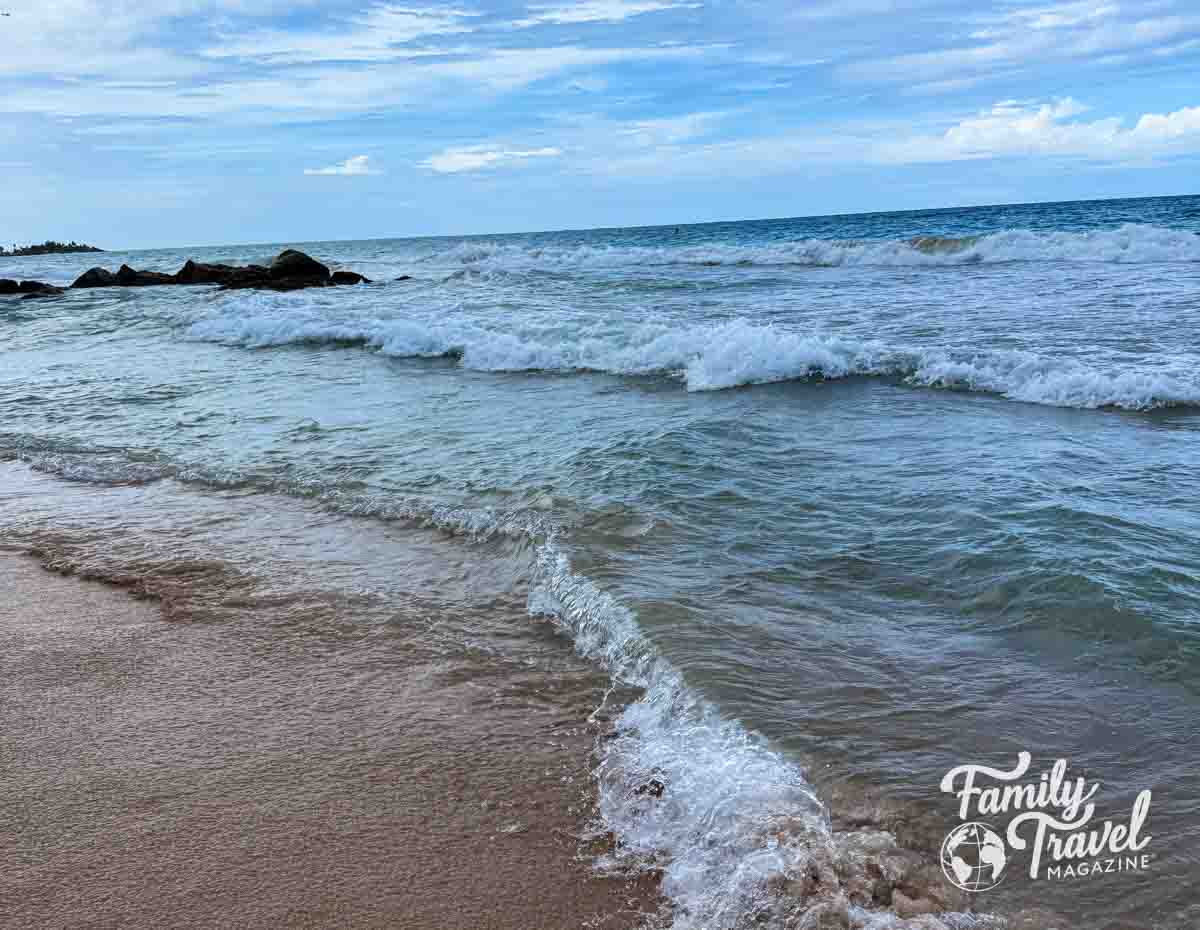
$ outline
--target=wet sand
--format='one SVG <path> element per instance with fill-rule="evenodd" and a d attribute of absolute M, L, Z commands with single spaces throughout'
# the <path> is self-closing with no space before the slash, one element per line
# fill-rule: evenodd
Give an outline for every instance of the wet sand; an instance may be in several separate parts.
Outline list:
<path fill-rule="evenodd" d="M 0 553 L 0 849 L 0 927 L 9 928 L 321 927 L 534 930 L 633 927 L 658 901 L 651 881 L 595 877 L 579 838 L 591 811 L 588 763 L 596 728 L 587 725 L 586 701 L 531 694 L 519 701 L 496 698 L 521 692 L 519 681 L 486 688 L 472 669 L 414 655 L 399 627 L 318 626 L 301 636 L 280 636 L 278 625 L 194 620 L 111 585 L 52 574 L 31 558 Z"/>

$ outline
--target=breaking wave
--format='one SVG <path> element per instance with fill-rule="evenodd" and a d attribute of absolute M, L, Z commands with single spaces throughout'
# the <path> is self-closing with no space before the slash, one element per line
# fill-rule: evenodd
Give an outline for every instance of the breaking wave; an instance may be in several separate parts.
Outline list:
<path fill-rule="evenodd" d="M 799 765 L 775 751 L 764 738 L 721 716 L 717 708 L 697 694 L 643 636 L 634 615 L 588 579 L 573 572 L 566 554 L 551 537 L 538 551 L 539 581 L 530 594 L 530 614 L 547 616 L 572 639 L 578 652 L 602 665 L 617 683 L 640 688 L 642 697 L 625 708 L 610 739 L 601 743 L 597 782 L 600 831 L 612 831 L 617 847 L 597 865 L 622 872 L 650 869 L 661 873 L 661 890 L 671 903 L 671 930 L 722 930 L 839 927 L 856 930 L 998 930 L 1005 921 L 992 915 L 964 913 L 969 902 L 942 881 L 930 853 L 905 849 L 891 832 L 876 825 L 837 831 Z"/>
<path fill-rule="evenodd" d="M 1011 262 L 1091 262 L 1118 263 L 1200 262 L 1200 235 L 1188 231 L 1143 224 L 1126 224 L 1112 229 L 1085 231 L 1038 231 L 1011 229 L 984 235 L 961 237 L 922 236 L 897 240 L 856 240 L 806 239 L 768 244 L 742 245 L 716 242 L 687 246 L 533 246 L 484 241 L 467 242 L 428 256 L 427 260 L 497 271 L 520 271 L 667 265 L 717 266 L 770 266 L 789 265 L 834 267 L 855 265 L 926 266 Z"/>
<path fill-rule="evenodd" d="M 388 319 L 343 325 L 278 315 L 257 317 L 223 316 L 195 322 L 187 331 L 189 338 L 254 349 L 301 344 L 355 345 L 395 357 L 452 358 L 465 368 L 483 371 L 586 371 L 628 376 L 656 375 L 680 378 L 689 391 L 707 391 L 784 381 L 838 379 L 856 376 L 895 377 L 913 386 L 993 393 L 1017 401 L 1063 407 L 1141 410 L 1181 406 L 1200 406 L 1200 382 L 1185 373 L 1153 369 L 1103 370 L 1076 360 L 1013 350 L 978 351 L 890 346 L 878 341 L 793 332 L 740 319 L 726 323 L 686 328 L 647 324 L 621 334 L 584 334 L 574 339 L 553 341 L 541 334 L 525 336 L 470 324 L 426 324 Z"/>
<path fill-rule="evenodd" d="M 622 874 L 647 870 L 661 874 L 661 890 L 670 903 L 669 926 L 674 930 L 792 930 L 834 925 L 857 930 L 1001 930 L 998 918 L 963 913 L 965 898 L 946 888 L 930 852 L 908 849 L 881 826 L 837 831 L 801 767 L 697 694 L 643 635 L 635 615 L 586 577 L 574 572 L 560 540 L 565 529 L 540 515 L 482 509 L 454 509 L 338 491 L 334 486 L 276 484 L 259 488 L 353 516 L 410 522 L 467 537 L 472 543 L 510 536 L 529 542 L 535 574 L 527 606 L 532 617 L 553 621 L 582 655 L 602 665 L 616 685 L 635 687 L 642 695 L 619 714 L 612 737 L 599 742 L 597 830 L 611 833 L 616 843 L 595 863 L 600 870 Z M 90 483 L 171 480 L 217 488 L 243 486 L 252 476 L 135 459 L 118 450 L 9 437 L 0 460 L 18 460 L 35 470 Z M 81 563 L 48 550 L 41 553 L 46 563 L 130 587 L 137 594 L 201 606 L 217 617 L 224 601 L 204 597 L 203 583 L 210 575 L 222 574 L 221 591 L 249 589 L 237 572 L 219 561 L 148 562 L 140 568 L 113 567 L 106 558 Z M 900 915 L 897 908 L 924 915 L 913 920 Z M 85 471 L 73 465 L 91 459 Z"/>

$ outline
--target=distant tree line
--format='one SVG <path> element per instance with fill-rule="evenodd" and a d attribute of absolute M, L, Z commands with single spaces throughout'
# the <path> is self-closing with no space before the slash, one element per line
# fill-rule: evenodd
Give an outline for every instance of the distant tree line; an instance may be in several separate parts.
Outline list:
<path fill-rule="evenodd" d="M 61 253 L 88 252 L 99 252 L 104 251 L 96 247 L 72 241 L 65 243 L 52 240 L 48 240 L 41 244 L 22 246 L 13 245 L 9 251 L 0 246 L 0 256 L 20 256 Z"/>

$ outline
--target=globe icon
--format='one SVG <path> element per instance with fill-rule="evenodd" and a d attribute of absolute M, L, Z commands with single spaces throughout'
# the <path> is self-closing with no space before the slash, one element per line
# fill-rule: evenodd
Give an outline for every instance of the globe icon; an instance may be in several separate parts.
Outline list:
<path fill-rule="evenodd" d="M 969 822 L 960 825 L 947 835 L 941 850 L 941 863 L 943 871 L 949 881 L 960 889 L 970 892 L 985 891 L 995 887 L 1000 883 L 1007 862 L 1006 849 L 1003 839 L 985 823 Z"/>

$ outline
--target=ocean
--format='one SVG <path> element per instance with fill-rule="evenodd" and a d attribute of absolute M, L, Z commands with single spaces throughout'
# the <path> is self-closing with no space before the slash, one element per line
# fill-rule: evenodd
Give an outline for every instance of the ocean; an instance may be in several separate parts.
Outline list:
<path fill-rule="evenodd" d="M 656 875 L 666 907 L 659 921 L 678 930 L 760 927 L 1070 927 L 1085 930 L 1184 930 L 1200 923 L 1200 339 L 1200 196 L 469 237 L 287 243 L 0 259 L 0 276 L 66 284 L 92 264 L 175 272 L 186 260 L 262 264 L 286 246 L 373 279 L 369 285 L 277 293 L 181 287 L 82 290 L 40 301 L 0 300 L 0 542 L 57 568 L 150 595 L 217 651 L 250 642 L 328 682 L 353 665 L 329 712 L 384 740 L 401 684 L 379 687 L 389 668 L 434 669 L 459 710 L 422 718 L 436 738 L 497 707 L 547 740 L 572 721 L 604 730 L 572 744 L 589 797 L 588 828 L 611 839 L 588 863 L 601 872 Z M 942 837 L 959 822 L 958 800 L 938 787 L 948 770 L 970 762 L 1010 770 L 1025 751 L 1036 774 L 1060 759 L 1098 788 L 1095 820 L 1126 821 L 1140 791 L 1150 790 L 1148 866 L 1101 875 L 1032 878 L 1018 850 L 997 888 L 956 897 L 940 866 Z"/>

